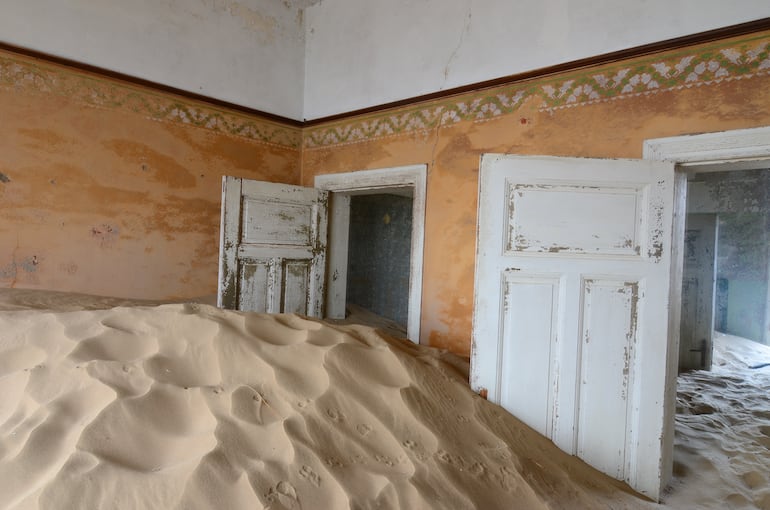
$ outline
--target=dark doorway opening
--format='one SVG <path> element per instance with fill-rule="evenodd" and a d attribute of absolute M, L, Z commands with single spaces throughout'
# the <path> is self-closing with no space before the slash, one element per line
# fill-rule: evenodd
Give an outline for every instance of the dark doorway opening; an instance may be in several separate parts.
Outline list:
<path fill-rule="evenodd" d="M 347 288 L 347 301 L 349 305 L 357 306 L 390 320 L 406 329 L 408 320 L 413 201 L 410 188 L 397 193 L 357 195 L 351 196 Z"/>

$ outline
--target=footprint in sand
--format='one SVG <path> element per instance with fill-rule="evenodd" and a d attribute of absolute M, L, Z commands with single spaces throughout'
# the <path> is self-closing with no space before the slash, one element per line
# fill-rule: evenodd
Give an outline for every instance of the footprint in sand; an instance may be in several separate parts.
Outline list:
<path fill-rule="evenodd" d="M 331 468 L 339 468 L 344 466 L 343 462 L 339 459 L 335 457 L 330 457 L 325 460 L 326 465 Z"/>
<path fill-rule="evenodd" d="M 500 473 L 495 475 L 494 477 L 500 485 L 503 490 L 509 490 L 515 486 L 514 479 L 515 481 L 515 475 L 514 471 L 510 468 L 506 466 L 502 466 L 500 469 Z"/>
<path fill-rule="evenodd" d="M 467 464 L 466 460 L 462 457 L 458 455 L 454 455 L 448 452 L 443 450 L 439 450 L 436 454 L 439 460 L 448 464 L 462 471 L 464 470 Z"/>
<path fill-rule="evenodd" d="M 487 471 L 487 467 L 483 464 L 479 462 L 475 462 L 468 470 L 471 474 L 477 477 L 483 476 Z"/>
<path fill-rule="evenodd" d="M 265 500 L 271 508 L 276 504 L 281 506 L 276 508 L 292 509 L 297 508 L 301 508 L 295 488 L 290 483 L 285 481 L 281 481 L 274 487 L 270 487 L 268 491 L 265 495 Z"/>
<path fill-rule="evenodd" d="M 413 453 L 415 457 L 418 461 L 423 462 L 427 460 L 428 456 L 421 447 L 419 443 L 411 440 L 405 440 L 402 444 L 403 447 L 409 450 Z"/>
<path fill-rule="evenodd" d="M 327 416 L 336 422 L 343 422 L 345 419 L 345 415 L 340 411 L 336 409 L 332 408 L 328 408 L 326 411 Z"/>
<path fill-rule="evenodd" d="M 311 466 L 303 465 L 299 472 L 300 476 L 301 476 L 310 482 L 317 487 L 321 487 L 321 479 L 319 475 L 312 470 Z"/>
<path fill-rule="evenodd" d="M 397 462 L 397 461 L 387 456 L 381 455 L 375 455 L 375 460 L 380 463 L 386 465 L 390 467 L 393 467 Z"/>

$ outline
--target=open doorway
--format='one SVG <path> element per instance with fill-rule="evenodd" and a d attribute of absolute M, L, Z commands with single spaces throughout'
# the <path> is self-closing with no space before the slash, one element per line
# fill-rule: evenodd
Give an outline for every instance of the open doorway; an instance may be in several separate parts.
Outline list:
<path fill-rule="evenodd" d="M 765 454 L 770 446 L 770 412 L 767 407 L 767 389 L 770 385 L 770 347 L 766 346 L 768 323 L 768 251 L 770 247 L 770 218 L 767 213 L 770 196 L 770 183 L 767 169 L 770 165 L 770 127 L 652 140 L 645 143 L 645 158 L 677 162 L 677 193 L 675 203 L 675 233 L 681 266 L 672 270 L 671 323 L 667 402 L 670 407 L 665 437 L 673 442 L 664 446 L 664 470 L 673 475 L 663 503 L 678 508 L 682 503 L 705 508 L 710 497 L 736 508 L 768 508 L 770 497 L 764 473 L 770 472 L 770 458 Z M 701 331 L 688 337 L 685 331 L 688 324 Z M 722 332 L 726 330 L 755 338 L 749 339 Z M 702 281 L 707 292 L 697 291 Z M 729 497 L 724 493 L 725 487 L 730 487 Z"/>
<path fill-rule="evenodd" d="M 384 193 L 353 195 L 350 201 L 350 225 L 348 247 L 346 302 L 348 309 L 359 308 L 390 321 L 402 335 L 406 336 L 408 317 L 408 308 L 413 198 L 411 188 L 396 188 Z"/>
<path fill-rule="evenodd" d="M 423 165 L 408 166 L 315 176 L 315 187 L 330 192 L 329 225 L 329 251 L 327 261 L 326 309 L 324 317 L 334 319 L 345 319 L 348 303 L 353 304 L 367 321 L 382 317 L 394 326 L 385 328 L 394 333 L 405 330 L 406 337 L 416 343 L 420 343 L 420 322 L 427 166 Z"/>
<path fill-rule="evenodd" d="M 710 370 L 712 366 L 713 336 L 714 331 L 768 345 L 770 341 L 770 169 L 761 169 L 709 172 L 701 172 L 695 167 L 688 175 L 681 318 L 679 365 L 680 370 L 697 369 Z M 730 349 L 729 344 L 720 347 Z"/>

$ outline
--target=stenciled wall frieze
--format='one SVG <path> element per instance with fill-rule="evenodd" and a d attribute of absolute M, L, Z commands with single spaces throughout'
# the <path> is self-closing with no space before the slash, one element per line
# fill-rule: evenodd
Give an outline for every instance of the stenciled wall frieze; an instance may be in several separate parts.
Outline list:
<path fill-rule="evenodd" d="M 475 91 L 441 99 L 303 128 L 277 122 L 254 115 L 213 105 L 5 50 L 0 50 L 0 90 L 30 94 L 49 94 L 64 97 L 91 107 L 126 111 L 157 121 L 182 124 L 296 150 L 320 148 L 427 131 L 465 121 L 481 122 L 516 113 L 525 101 L 534 99 L 540 111 L 552 111 L 668 91 L 770 75 L 770 33 L 764 32 L 655 54 Z"/>
<path fill-rule="evenodd" d="M 132 112 L 152 120 L 186 125 L 249 139 L 263 143 L 299 150 L 301 146 L 301 129 L 236 111 L 205 104 L 197 101 L 100 76 L 77 69 L 50 63 L 8 51 L 0 51 L 0 90 L 32 94 L 46 94 L 60 96 L 91 107 Z"/>
<path fill-rule="evenodd" d="M 304 129 L 304 148 L 309 149 L 361 142 L 379 138 L 429 130 L 463 121 L 485 121 L 516 112 L 525 100 L 535 97 L 540 101 L 538 108 L 542 111 L 550 111 L 699 86 L 705 86 L 732 80 L 745 79 L 770 75 L 770 33 L 747 35 L 739 39 L 725 40 L 579 70 L 478 91 L 385 112 L 348 119 Z"/>

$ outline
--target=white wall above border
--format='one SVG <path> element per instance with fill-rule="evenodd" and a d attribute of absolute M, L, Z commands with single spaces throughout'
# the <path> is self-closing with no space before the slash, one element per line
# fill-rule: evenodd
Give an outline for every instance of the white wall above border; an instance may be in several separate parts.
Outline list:
<path fill-rule="evenodd" d="M 306 55 L 305 118 L 314 119 L 502 77 L 770 16 L 770 3 L 766 0 L 744 0 L 727 4 L 722 0 L 522 0 L 401 0 L 395 3 L 372 0 L 325 0 L 305 10 L 306 34 Z"/>
<path fill-rule="evenodd" d="M 308 0 L 289 2 L 277 0 L 4 0 L 0 17 L 0 41 L 18 46 L 271 113 L 297 119 L 301 118 L 304 75 L 304 29 L 301 9 Z"/>
<path fill-rule="evenodd" d="M 720 0 L 437 0 L 23 0 L 5 0 L 0 18 L 0 42 L 60 57 L 297 120 L 311 120 L 528 71 L 650 43 L 758 19 L 770 17 L 770 1 L 746 0 L 730 3 Z"/>

